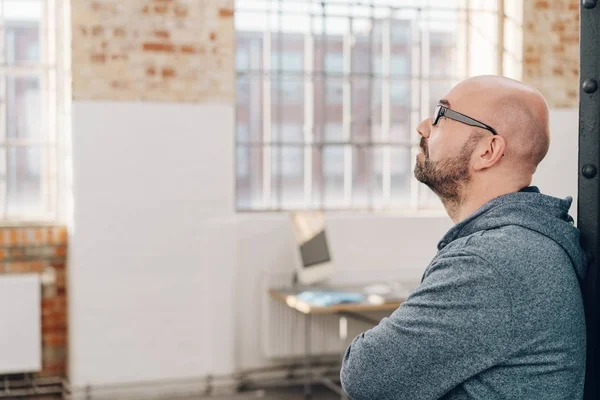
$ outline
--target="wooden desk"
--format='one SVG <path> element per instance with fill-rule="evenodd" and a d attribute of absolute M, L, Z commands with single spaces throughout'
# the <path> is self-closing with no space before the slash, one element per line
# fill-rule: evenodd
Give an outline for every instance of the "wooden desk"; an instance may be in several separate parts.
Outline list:
<path fill-rule="evenodd" d="M 378 324 L 379 320 L 367 317 L 362 313 L 377 312 L 392 312 L 399 307 L 417 283 L 407 284 L 405 292 L 396 295 L 378 296 L 368 295 L 365 301 L 357 303 L 345 303 L 322 307 L 312 305 L 298 299 L 297 295 L 304 291 L 330 291 L 363 292 L 365 287 L 321 288 L 309 288 L 269 289 L 270 297 L 305 315 L 306 319 L 304 338 L 305 356 L 305 364 L 308 376 L 304 389 L 304 398 L 310 398 L 312 394 L 312 384 L 317 381 L 311 372 L 311 344 L 310 340 L 312 315 L 335 314 L 368 323 L 374 326 Z M 323 377 L 317 380 L 340 395 L 341 399 L 348 399 L 342 388 L 330 379 Z"/>
<path fill-rule="evenodd" d="M 270 289 L 269 294 L 274 299 L 284 303 L 293 309 L 304 314 L 332 314 L 347 313 L 370 312 L 393 311 L 399 307 L 404 299 L 402 298 L 388 298 L 371 296 L 371 301 L 367 300 L 359 303 L 346 303 L 322 307 L 315 306 L 297 299 L 297 295 L 302 291 L 295 289 Z M 348 288 L 338 289 L 340 288 L 331 290 L 354 292 L 353 288 Z M 361 292 L 357 288 L 356 292 Z"/>

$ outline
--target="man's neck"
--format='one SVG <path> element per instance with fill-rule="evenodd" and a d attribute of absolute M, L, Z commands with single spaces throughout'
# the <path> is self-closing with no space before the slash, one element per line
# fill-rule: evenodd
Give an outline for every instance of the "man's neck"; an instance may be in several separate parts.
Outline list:
<path fill-rule="evenodd" d="M 461 192 L 460 198 L 453 201 L 444 201 L 442 198 L 442 202 L 449 216 L 455 224 L 459 223 L 467 218 L 489 201 L 500 196 L 518 191 L 528 185 L 511 184 L 513 185 L 505 185 L 501 187 L 491 187 L 491 185 L 479 185 L 473 184 Z"/>

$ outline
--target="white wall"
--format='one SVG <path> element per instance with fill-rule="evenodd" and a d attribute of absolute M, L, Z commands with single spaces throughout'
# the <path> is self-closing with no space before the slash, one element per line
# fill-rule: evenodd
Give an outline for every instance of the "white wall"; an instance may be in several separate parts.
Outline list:
<path fill-rule="evenodd" d="M 570 213 L 576 220 L 577 211 L 578 169 L 578 110 L 574 109 L 551 110 L 550 116 L 551 136 L 551 143 L 549 151 L 546 157 L 540 165 L 534 177 L 534 184 L 538 185 L 543 193 L 554 196 L 563 198 L 570 196 L 574 198 Z"/>
<path fill-rule="evenodd" d="M 228 270 L 215 263 L 205 263 L 208 242 L 206 229 L 209 218 L 226 217 L 234 213 L 233 124 L 233 106 L 213 104 L 195 105 L 156 103 L 78 102 L 73 103 L 74 202 L 75 206 L 70 251 L 69 313 L 70 347 L 70 378 L 73 386 L 202 376 L 211 370 L 211 332 L 205 328 L 211 324 L 205 313 L 207 276 L 220 271 L 213 281 L 221 284 Z M 219 312 L 219 302 L 213 302 L 212 310 Z"/>
<path fill-rule="evenodd" d="M 76 102 L 73 107 L 74 167 L 74 228 L 70 249 L 70 376 L 73 385 L 95 384 L 202 376 L 208 373 L 228 373 L 237 368 L 261 366 L 267 363 L 261 353 L 257 327 L 260 297 L 257 284 L 265 270 L 284 270 L 292 267 L 291 236 L 280 233 L 288 227 L 285 215 L 234 214 L 233 111 L 232 106 L 101 102 Z M 409 217 L 363 214 L 329 214 L 328 219 L 331 245 L 338 269 L 338 280 L 361 276 L 372 268 L 374 280 L 380 274 L 417 279 L 435 252 L 435 245 L 452 223 L 445 217 Z M 535 181 L 545 193 L 561 196 L 575 195 L 577 174 L 577 111 L 552 111 L 553 142 L 550 153 L 540 168 Z"/>

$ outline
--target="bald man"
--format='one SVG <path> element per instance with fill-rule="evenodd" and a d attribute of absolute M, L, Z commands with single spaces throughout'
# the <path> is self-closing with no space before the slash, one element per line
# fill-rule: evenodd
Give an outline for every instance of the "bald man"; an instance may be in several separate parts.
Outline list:
<path fill-rule="evenodd" d="M 579 399 L 583 397 L 586 345 L 586 332 L 580 284 L 585 271 L 586 259 L 579 243 L 579 233 L 568 213 L 572 199 L 560 199 L 541 194 L 537 188 L 530 186 L 534 172 L 548 151 L 550 141 L 548 107 L 542 95 L 532 87 L 503 77 L 481 76 L 458 83 L 438 104 L 433 115 L 418 126 L 422 151 L 417 157 L 415 177 L 438 195 L 455 225 L 439 242 L 437 254 L 425 271 L 421 284 L 396 311 L 377 326 L 355 338 L 344 357 L 341 378 L 343 387 L 353 400 L 372 399 L 416 400 L 455 399 Z"/>

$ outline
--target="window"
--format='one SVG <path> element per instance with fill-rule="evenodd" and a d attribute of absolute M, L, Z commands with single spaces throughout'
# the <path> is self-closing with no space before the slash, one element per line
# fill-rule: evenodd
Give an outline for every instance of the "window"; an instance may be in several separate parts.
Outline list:
<path fill-rule="evenodd" d="M 60 119 L 64 114 L 61 86 L 65 84 L 64 77 L 59 70 L 63 63 L 57 55 L 60 45 L 58 27 L 62 26 L 62 2 L 58 0 L 0 0 L 0 168 L 0 220 L 41 220 L 58 219 L 62 176 L 58 160 L 63 157 L 61 142 L 61 126 L 65 125 Z"/>
<path fill-rule="evenodd" d="M 379 209 L 414 209 L 440 206 L 429 190 L 414 179 L 413 172 L 419 139 L 415 131 L 418 123 L 431 113 L 439 98 L 457 82 L 471 75 L 486 73 L 502 73 L 503 54 L 498 55 L 498 22 L 502 21 L 497 0 L 472 0 L 469 9 L 463 8 L 465 3 L 457 0 L 443 0 L 391 2 L 387 0 L 236 0 L 237 68 L 237 210 L 336 209 L 374 210 Z"/>

